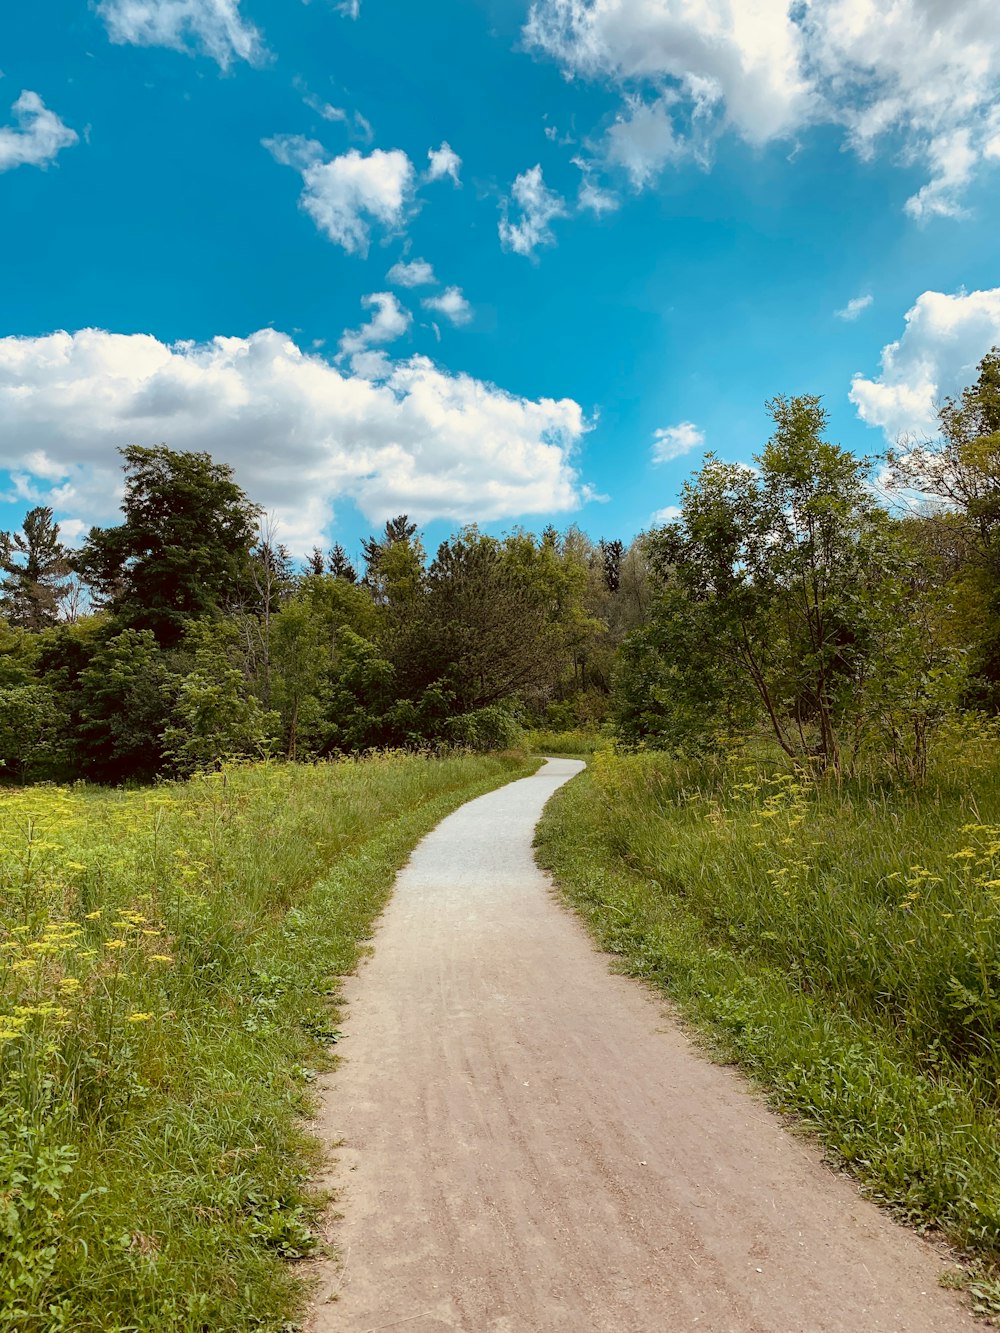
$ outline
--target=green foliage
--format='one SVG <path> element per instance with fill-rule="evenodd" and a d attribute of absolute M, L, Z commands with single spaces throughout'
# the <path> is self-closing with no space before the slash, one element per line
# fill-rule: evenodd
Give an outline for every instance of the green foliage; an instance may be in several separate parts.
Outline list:
<path fill-rule="evenodd" d="M 517 749 L 524 741 L 524 731 L 511 709 L 498 703 L 453 718 L 447 725 L 447 734 L 453 743 L 467 749 L 480 752 Z"/>
<path fill-rule="evenodd" d="M 191 781 L 129 791 L 37 787 L 0 798 L 0 1305 L 1 1333 L 105 1333 L 109 1330 L 285 1330 L 304 1294 L 294 1261 L 316 1250 L 321 1202 L 309 1187 L 318 1154 L 303 1132 L 312 1072 L 330 1065 L 339 978 L 353 970 L 398 869 L 418 839 L 458 804 L 533 768 L 521 759 L 460 755 L 441 760 L 395 754 L 334 764 L 233 766 Z"/>
<path fill-rule="evenodd" d="M 243 672 L 234 660 L 236 634 L 232 625 L 194 624 L 186 636 L 185 647 L 193 656 L 193 668 L 170 689 L 173 700 L 172 720 L 161 736 L 163 756 L 177 773 L 184 775 L 216 766 L 225 760 L 266 757 L 272 747 L 279 722 L 278 713 L 264 709 Z"/>
<path fill-rule="evenodd" d="M 25 684 L 12 686 L 0 686 L 0 771 L 3 777 L 17 783 L 58 775 L 65 760 L 65 734 L 67 720 L 53 691 L 47 685 Z"/>
<path fill-rule="evenodd" d="M 250 579 L 251 552 L 257 537 L 259 510 L 233 480 L 231 467 L 213 462 L 207 454 L 174 452 L 163 446 L 148 448 L 131 446 L 122 450 L 126 473 L 122 524 L 114 528 L 92 528 L 76 562 L 102 605 L 109 609 L 119 627 L 149 631 L 163 647 L 179 642 L 189 620 L 213 616 L 238 600 Z"/>
<path fill-rule="evenodd" d="M 927 786 L 808 779 L 773 750 L 691 760 L 598 752 L 587 772 L 551 803 L 539 832 L 541 859 L 623 968 L 662 987 L 726 1058 L 737 1060 L 771 1091 L 777 1105 L 817 1132 L 880 1197 L 911 1219 L 940 1226 L 958 1243 L 991 1258 L 1000 1252 L 1000 1133 L 997 1126 L 1000 1007 L 995 981 L 1000 961 L 1000 779 L 995 726 L 967 723 L 939 734 L 932 748 Z"/>
<path fill-rule="evenodd" d="M 912 614 L 912 550 L 869 491 L 866 463 L 822 438 L 827 416 L 815 397 L 776 398 L 769 405 L 776 432 L 758 459 L 758 471 L 712 459 L 684 489 L 681 520 L 650 535 L 646 544 L 663 588 L 645 628 L 637 631 L 624 652 L 616 708 L 623 739 L 688 747 L 747 730 L 759 713 L 788 757 L 848 771 L 884 736 L 886 758 L 916 778 L 924 773 L 928 733 L 956 701 L 961 684 L 954 655 L 927 636 L 925 617 Z"/>
<path fill-rule="evenodd" d="M 162 736 L 169 719 L 171 674 L 151 630 L 128 630 L 100 637 L 78 676 L 77 700 L 79 711 L 76 742 L 80 770 L 88 780 L 113 783 L 150 780 L 160 771 L 163 760 Z"/>
<path fill-rule="evenodd" d="M 70 571 L 69 554 L 59 539 L 59 526 L 54 522 L 52 509 L 39 506 L 30 510 L 24 518 L 21 532 L 0 532 L 0 611 L 11 624 L 36 632 L 57 622 L 61 600 L 68 588 Z"/>

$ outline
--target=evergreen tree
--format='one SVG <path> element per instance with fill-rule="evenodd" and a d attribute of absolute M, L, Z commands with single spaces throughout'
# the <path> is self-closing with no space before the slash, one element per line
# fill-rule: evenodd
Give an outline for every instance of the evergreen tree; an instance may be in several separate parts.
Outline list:
<path fill-rule="evenodd" d="M 338 542 L 332 549 L 329 554 L 328 572 L 336 578 L 352 583 L 356 583 L 358 579 L 357 571 L 348 557 L 344 547 Z M 321 569 L 314 572 L 325 572 Z"/>
<path fill-rule="evenodd" d="M 53 520 L 53 512 L 49 507 L 37 506 L 24 517 L 21 532 L 3 532 L 0 537 L 0 609 L 11 624 L 36 632 L 57 623 L 59 618 L 59 602 L 69 585 L 71 571 L 68 552 L 59 540 L 59 526 Z"/>

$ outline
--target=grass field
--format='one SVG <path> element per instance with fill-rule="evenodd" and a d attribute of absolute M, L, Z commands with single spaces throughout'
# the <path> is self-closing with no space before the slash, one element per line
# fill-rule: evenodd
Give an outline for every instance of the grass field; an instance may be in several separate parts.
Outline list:
<path fill-rule="evenodd" d="M 524 745 L 530 752 L 535 754 L 586 758 L 597 750 L 609 744 L 608 738 L 599 732 L 578 729 L 572 730 L 533 729 L 525 732 Z"/>
<path fill-rule="evenodd" d="M 312 1251 L 316 1202 L 307 1191 L 314 1150 L 301 1131 L 311 1083 L 335 1039 L 337 977 L 351 970 L 402 861 L 418 839 L 455 806 L 536 766 L 515 757 L 387 757 L 315 766 L 261 765 L 133 792 L 37 787 L 0 796 L 0 1330 L 123 1333 L 127 1330 L 291 1330 L 300 1293 L 293 1260 Z"/>
<path fill-rule="evenodd" d="M 724 1057 L 737 1061 L 770 1091 L 777 1105 L 817 1132 L 877 1196 L 913 1223 L 938 1226 L 956 1243 L 991 1264 L 1000 1253 L 1000 772 L 995 736 L 954 736 L 938 752 L 928 785 L 917 791 L 873 782 L 812 782 L 763 757 L 687 763 L 654 754 L 596 754 L 590 768 L 551 802 L 539 833 L 540 858 L 624 969 L 661 987 Z M 982 1308 L 994 1306 L 999 1289 L 986 1277 L 975 1288 Z"/>

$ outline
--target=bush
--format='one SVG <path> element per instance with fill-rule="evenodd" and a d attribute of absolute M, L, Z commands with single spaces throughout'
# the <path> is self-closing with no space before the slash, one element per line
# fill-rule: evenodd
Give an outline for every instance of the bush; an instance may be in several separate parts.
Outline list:
<path fill-rule="evenodd" d="M 477 752 L 484 752 L 515 749 L 523 743 L 524 735 L 523 729 L 507 705 L 495 704 L 460 716 L 449 721 L 446 728 L 449 738 L 455 745 Z"/>

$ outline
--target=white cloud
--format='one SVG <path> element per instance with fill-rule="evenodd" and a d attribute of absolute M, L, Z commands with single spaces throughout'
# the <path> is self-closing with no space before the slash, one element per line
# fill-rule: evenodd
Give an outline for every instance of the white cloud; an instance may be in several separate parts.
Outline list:
<path fill-rule="evenodd" d="M 963 192 L 986 160 L 1000 157 L 1000 34 L 994 0 L 895 0 L 891 5 L 865 0 L 541 0 L 533 0 L 524 34 L 529 45 L 556 58 L 568 75 L 615 82 L 624 94 L 623 112 L 605 137 L 601 156 L 624 167 L 636 183 L 644 183 L 688 148 L 703 155 L 714 136 L 729 130 L 755 146 L 793 136 L 811 125 L 833 125 L 859 154 L 869 158 L 883 142 L 926 171 L 928 182 L 906 203 L 914 218 L 957 214 Z"/>
<path fill-rule="evenodd" d="M 360 0 L 343 0 L 337 6 L 338 11 L 347 17 L 355 20 L 359 17 L 360 11 Z"/>
<path fill-rule="evenodd" d="M 441 293 L 424 299 L 422 305 L 427 309 L 442 314 L 455 326 L 468 324 L 473 318 L 472 308 L 459 286 L 449 286 Z"/>
<path fill-rule="evenodd" d="M 654 431 L 654 441 L 652 449 L 652 461 L 657 464 L 671 461 L 703 446 L 705 442 L 704 432 L 689 420 Z"/>
<path fill-rule="evenodd" d="M 434 285 L 437 281 L 431 265 L 423 259 L 415 259 L 411 261 L 399 260 L 386 274 L 387 280 L 395 285 L 410 288 L 429 285 Z"/>
<path fill-rule="evenodd" d="M 556 218 L 568 216 L 563 198 L 544 185 L 541 165 L 537 165 L 517 176 L 512 187 L 513 200 L 522 212 L 520 222 L 512 223 L 509 219 L 509 200 L 504 200 L 502 217 L 498 227 L 502 247 L 525 256 L 532 256 L 539 245 L 553 244 L 555 239 L 549 224 Z"/>
<path fill-rule="evenodd" d="M 96 9 L 104 20 L 112 43 L 142 46 L 162 46 L 185 52 L 200 50 L 215 60 L 224 70 L 236 59 L 258 64 L 267 53 L 260 32 L 240 14 L 239 0 L 101 0 Z"/>
<path fill-rule="evenodd" d="M 599 217 L 606 213 L 617 210 L 620 205 L 619 197 L 594 182 L 592 164 L 580 156 L 571 158 L 572 164 L 578 167 L 582 174 L 582 178 L 577 198 L 577 212 L 589 211 Z"/>
<path fill-rule="evenodd" d="M 351 132 L 352 136 L 367 143 L 371 143 L 374 137 L 374 131 L 369 121 L 359 112 L 350 113 L 345 109 L 324 101 L 312 93 L 306 92 L 303 98 L 303 103 L 327 122 L 344 124 Z"/>
<path fill-rule="evenodd" d="M 428 151 L 429 164 L 426 175 L 428 180 L 433 181 L 450 177 L 455 185 L 460 185 L 460 171 L 462 160 L 445 140 L 438 149 Z"/>
<path fill-rule="evenodd" d="M 297 136 L 279 136 L 263 143 L 279 163 L 291 166 L 300 172 L 303 182 L 300 205 L 312 218 L 319 230 L 350 253 L 367 254 L 371 237 L 371 224 L 376 223 L 392 235 L 404 226 L 415 189 L 415 171 L 406 153 L 398 149 L 387 151 L 376 149 L 366 156 L 355 149 L 328 161 L 320 144 Z"/>
<path fill-rule="evenodd" d="M 626 100 L 625 112 L 619 115 L 606 133 L 605 155 L 608 164 L 624 168 L 634 188 L 642 188 L 670 162 L 678 160 L 687 154 L 687 145 L 676 135 L 668 100 L 663 98 L 648 104 L 635 96 Z"/>
<path fill-rule="evenodd" d="M 846 305 L 834 312 L 836 318 L 849 322 L 853 322 L 867 309 L 873 304 L 874 298 L 869 292 L 849 300 Z"/>
<path fill-rule="evenodd" d="M 1000 288 L 951 295 L 933 291 L 924 292 L 905 315 L 905 328 L 900 338 L 882 348 L 880 373 L 870 380 L 859 373 L 853 377 L 850 397 L 863 421 L 882 428 L 890 442 L 901 436 L 924 436 L 936 433 L 936 411 L 945 397 L 955 394 L 975 380 L 977 364 L 992 346 L 1000 344 Z"/>
<path fill-rule="evenodd" d="M 387 344 L 403 336 L 411 325 L 412 317 L 391 292 L 376 292 L 362 298 L 362 306 L 373 310 L 374 314 L 369 322 L 356 330 L 345 332 L 340 340 L 338 360 L 348 356 L 352 358 L 352 369 L 368 378 L 381 378 L 384 368 L 383 364 L 369 360 L 360 362 L 357 358 L 372 346 Z"/>
<path fill-rule="evenodd" d="M 654 511 L 651 517 L 652 521 L 656 524 L 661 525 L 674 522 L 682 517 L 682 508 L 676 505 L 670 505 Z"/>
<path fill-rule="evenodd" d="M 47 108 L 38 93 L 24 90 L 11 108 L 17 125 L 0 127 L 0 172 L 24 165 L 47 166 L 61 150 L 78 143 L 78 135 L 66 126 L 56 114 Z"/>
<path fill-rule="evenodd" d="M 573 458 L 589 423 L 574 400 L 524 399 L 466 375 L 449 373 L 421 356 L 393 363 L 379 381 L 344 373 L 317 355 L 303 353 L 285 334 L 266 329 L 247 337 L 165 345 L 149 335 L 118 335 L 94 329 L 35 338 L 0 338 L 0 464 L 39 485 L 61 519 L 79 522 L 113 521 L 121 483 L 116 447 L 134 443 L 204 451 L 235 467 L 240 484 L 279 519 L 283 537 L 301 553 L 321 541 L 337 500 L 350 497 L 373 524 L 404 510 L 423 523 L 435 518 L 485 522 L 523 515 L 574 510 L 585 498 Z"/>

